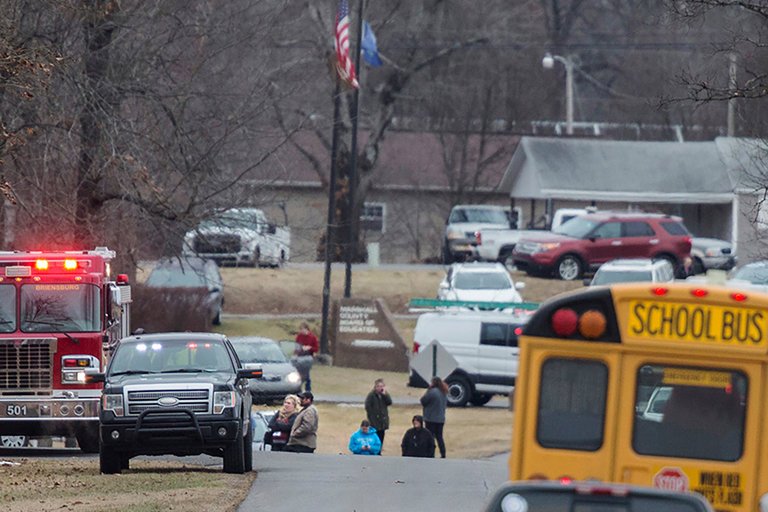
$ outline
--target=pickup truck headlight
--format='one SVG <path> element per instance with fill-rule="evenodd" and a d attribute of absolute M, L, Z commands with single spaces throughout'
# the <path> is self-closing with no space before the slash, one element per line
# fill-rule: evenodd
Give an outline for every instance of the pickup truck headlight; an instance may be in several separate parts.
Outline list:
<path fill-rule="evenodd" d="M 295 372 L 292 372 L 288 373 L 285 379 L 288 383 L 294 384 L 299 383 L 301 382 L 301 378 L 299 374 L 300 373 L 293 371 Z"/>
<path fill-rule="evenodd" d="M 124 412 L 123 397 L 121 394 L 106 394 L 102 396 L 102 407 L 104 411 L 112 411 L 115 415 L 120 417 L 124 416 Z"/>
<path fill-rule="evenodd" d="M 234 408 L 236 400 L 235 391 L 224 391 L 222 392 L 214 392 L 214 396 L 213 411 L 214 414 L 222 414 L 226 408 Z"/>

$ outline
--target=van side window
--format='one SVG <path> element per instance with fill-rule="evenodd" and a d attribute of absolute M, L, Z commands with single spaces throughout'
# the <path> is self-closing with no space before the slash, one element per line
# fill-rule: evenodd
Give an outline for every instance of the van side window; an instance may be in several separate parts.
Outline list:
<path fill-rule="evenodd" d="M 518 346 L 518 334 L 521 329 L 521 324 L 493 323 L 481 323 L 481 328 L 480 345 L 486 345 L 516 347 Z"/>
<path fill-rule="evenodd" d="M 480 344 L 482 345 L 507 346 L 507 324 L 497 323 L 481 323 L 481 329 Z"/>

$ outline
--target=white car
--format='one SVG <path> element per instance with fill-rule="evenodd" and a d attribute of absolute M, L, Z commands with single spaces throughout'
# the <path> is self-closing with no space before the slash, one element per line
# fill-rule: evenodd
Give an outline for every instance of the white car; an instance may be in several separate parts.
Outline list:
<path fill-rule="evenodd" d="M 522 302 L 523 300 L 518 290 L 524 289 L 525 284 L 521 282 L 514 282 L 504 265 L 500 263 L 459 263 L 451 265 L 446 271 L 446 275 L 440 284 L 438 289 L 437 298 L 443 300 L 501 302 Z"/>
<path fill-rule="evenodd" d="M 674 270 L 670 262 L 665 259 L 629 258 L 625 259 L 616 259 L 605 263 L 596 271 L 592 279 L 585 279 L 584 284 L 590 286 L 632 282 L 670 282 L 674 280 Z"/>

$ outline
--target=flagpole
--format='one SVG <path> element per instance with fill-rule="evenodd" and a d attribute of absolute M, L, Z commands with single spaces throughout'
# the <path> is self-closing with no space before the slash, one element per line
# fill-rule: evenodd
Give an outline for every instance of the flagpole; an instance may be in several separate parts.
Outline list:
<path fill-rule="evenodd" d="M 320 354 L 329 354 L 328 318 L 329 314 L 330 290 L 332 252 L 331 248 L 334 238 L 332 234 L 335 218 L 336 200 L 337 162 L 338 144 L 340 120 L 340 101 L 341 89 L 339 75 L 334 72 L 335 77 L 334 104 L 331 156 L 327 220 L 325 243 L 325 259 L 324 282 L 322 293 L 322 302 L 320 350 Z"/>
<path fill-rule="evenodd" d="M 355 54 L 355 68 L 358 74 L 358 86 L 353 93 L 353 99 L 351 123 L 351 140 L 349 170 L 349 192 L 348 196 L 349 212 L 349 221 L 346 252 L 344 297 L 348 299 L 351 295 L 351 269 L 353 257 L 357 250 L 356 228 L 359 218 L 355 218 L 356 210 L 355 206 L 357 181 L 357 139 L 359 104 L 359 92 L 362 85 L 362 80 L 360 64 L 363 12 L 363 0 L 359 0 L 358 5 L 357 28 Z"/>

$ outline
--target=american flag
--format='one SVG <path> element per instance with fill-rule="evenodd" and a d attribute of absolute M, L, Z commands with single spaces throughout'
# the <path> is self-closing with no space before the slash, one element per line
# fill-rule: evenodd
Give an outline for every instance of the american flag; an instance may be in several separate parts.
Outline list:
<path fill-rule="evenodd" d="M 340 0 L 336 18 L 335 40 L 334 40 L 337 60 L 336 65 L 338 75 L 341 80 L 353 88 L 358 88 L 358 83 L 356 79 L 356 75 L 354 65 L 350 57 L 349 44 L 349 27 L 350 23 L 349 10 L 349 5 L 347 0 Z"/>

